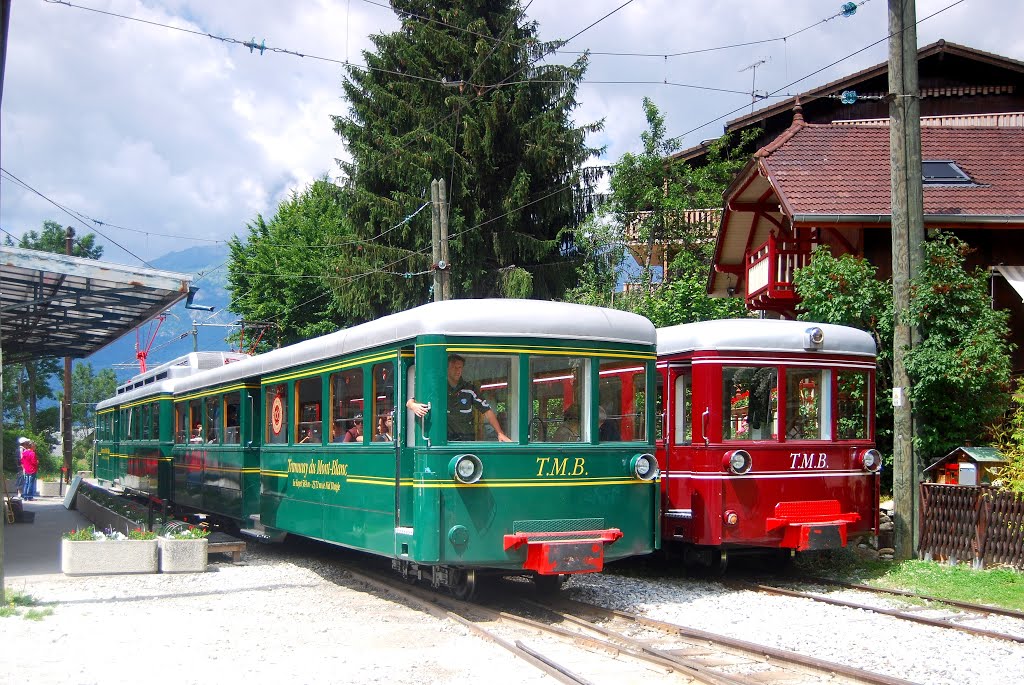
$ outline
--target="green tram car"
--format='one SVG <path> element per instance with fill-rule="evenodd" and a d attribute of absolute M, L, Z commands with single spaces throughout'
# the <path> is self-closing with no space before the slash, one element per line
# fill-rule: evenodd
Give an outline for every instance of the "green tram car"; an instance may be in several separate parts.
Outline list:
<path fill-rule="evenodd" d="M 96 434 L 97 438 L 94 471 L 98 480 L 122 486 L 130 491 L 149 497 L 158 502 L 169 501 L 171 496 L 173 435 L 172 428 L 174 386 L 177 380 L 203 370 L 216 368 L 249 356 L 243 353 L 221 352 L 198 352 L 190 354 L 137 375 L 117 388 L 115 397 L 102 401 L 97 405 Z"/>
<path fill-rule="evenodd" d="M 135 455 L 145 439 L 125 430 L 125 411 L 150 405 L 151 432 L 169 452 L 159 457 L 156 489 L 146 490 L 181 512 L 202 512 L 233 521 L 242 532 L 274 538 L 291 533 L 389 557 L 399 573 L 469 596 L 480 573 L 531 574 L 539 585 L 553 590 L 565 574 L 601 571 L 605 561 L 648 553 L 659 547 L 659 474 L 654 452 L 656 330 L 646 318 L 625 312 L 579 305 L 528 300 L 455 300 L 430 304 L 253 357 L 218 365 L 164 380 L 158 392 L 143 396 L 145 384 L 101 404 L 98 475 L 112 481 L 112 454 Z"/>

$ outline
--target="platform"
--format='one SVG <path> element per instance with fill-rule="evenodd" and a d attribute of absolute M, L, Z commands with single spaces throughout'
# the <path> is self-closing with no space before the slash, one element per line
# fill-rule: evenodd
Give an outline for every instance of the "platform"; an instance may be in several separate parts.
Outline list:
<path fill-rule="evenodd" d="M 91 525 L 90 521 L 76 511 L 66 509 L 61 497 L 38 497 L 33 500 L 23 502 L 24 511 L 34 515 L 31 523 L 4 524 L 4 574 L 5 578 L 61 573 L 60 542 L 62 533 Z"/>

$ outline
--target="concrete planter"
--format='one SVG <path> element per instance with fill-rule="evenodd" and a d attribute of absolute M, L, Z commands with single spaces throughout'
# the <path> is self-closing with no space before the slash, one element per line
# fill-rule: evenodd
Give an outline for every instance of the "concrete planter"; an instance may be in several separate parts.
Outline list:
<path fill-rule="evenodd" d="M 166 573 L 201 573 L 206 571 L 208 556 L 208 542 L 207 538 L 195 539 L 184 539 L 158 538 L 160 553 L 160 571 Z"/>
<path fill-rule="evenodd" d="M 65 539 L 61 541 L 61 566 L 63 574 L 74 575 L 154 573 L 158 570 L 158 553 L 157 540 L 123 540 L 73 541 Z"/>
<path fill-rule="evenodd" d="M 37 487 L 40 497 L 58 497 L 62 495 L 61 488 L 62 484 L 58 481 L 37 481 Z"/>
<path fill-rule="evenodd" d="M 75 501 L 75 508 L 84 516 L 92 522 L 97 530 L 104 531 L 108 530 L 120 532 L 126 534 L 131 530 L 140 529 L 147 529 L 146 525 L 138 523 L 102 506 L 85 496 L 76 496 Z"/>

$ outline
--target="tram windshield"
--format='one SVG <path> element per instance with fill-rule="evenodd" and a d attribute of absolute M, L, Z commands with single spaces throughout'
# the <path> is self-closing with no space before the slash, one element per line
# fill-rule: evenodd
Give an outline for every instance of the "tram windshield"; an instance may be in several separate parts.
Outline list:
<path fill-rule="evenodd" d="M 492 418 L 513 442 L 524 431 L 529 442 L 562 443 L 623 442 L 645 440 L 647 436 L 647 366 L 632 359 L 542 354 L 523 355 L 473 354 L 452 351 L 449 355 L 447 429 L 449 441 L 498 441 Z M 527 408 L 520 425 L 520 402 Z M 526 386 L 520 390 L 520 372 Z"/>
<path fill-rule="evenodd" d="M 723 372 L 723 439 L 728 440 L 765 440 L 778 438 L 778 370 L 773 367 L 724 367 Z"/>
<path fill-rule="evenodd" d="M 723 372 L 723 440 L 777 440 L 781 438 L 788 441 L 867 440 L 870 434 L 869 410 L 870 377 L 868 371 L 798 367 L 756 367 L 724 367 Z M 780 390 L 784 392 L 784 406 L 781 411 L 779 406 Z M 677 396 L 683 390 L 676 387 Z M 676 425 L 677 435 L 681 427 Z"/>

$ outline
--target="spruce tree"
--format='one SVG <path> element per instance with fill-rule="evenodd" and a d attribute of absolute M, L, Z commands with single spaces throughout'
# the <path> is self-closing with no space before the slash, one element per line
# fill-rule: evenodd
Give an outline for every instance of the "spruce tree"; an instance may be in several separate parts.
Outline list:
<path fill-rule="evenodd" d="M 346 179 L 347 212 L 357 234 L 367 242 L 365 258 L 376 267 L 358 283 L 373 294 L 354 303 L 352 290 L 338 290 L 341 310 L 363 309 L 368 299 L 376 316 L 424 303 L 430 298 L 431 238 L 430 212 L 425 210 L 409 221 L 403 219 L 430 200 L 431 180 L 444 178 L 448 185 L 451 282 L 454 297 L 521 296 L 559 299 L 574 278 L 572 235 L 585 216 L 585 202 L 596 176 L 580 170 L 585 159 L 601 151 L 586 146 L 585 135 L 601 130 L 602 121 L 578 126 L 571 119 L 576 92 L 587 63 L 585 55 L 569 66 L 537 64 L 561 44 L 539 42 L 537 23 L 526 21 L 516 0 L 391 0 L 402 26 L 395 32 L 372 36 L 376 51 L 363 52 L 368 69 L 349 66 L 343 86 L 349 105 L 348 116 L 334 117 L 336 132 L 343 138 L 352 160 L 339 162 Z"/>

